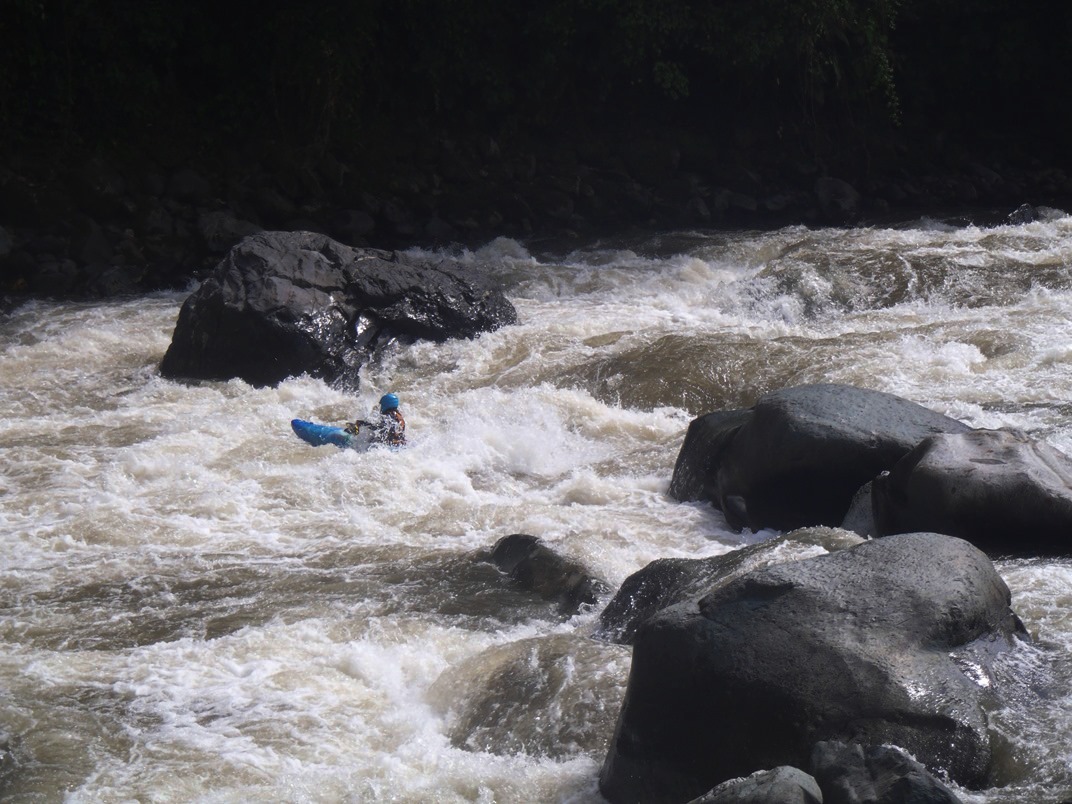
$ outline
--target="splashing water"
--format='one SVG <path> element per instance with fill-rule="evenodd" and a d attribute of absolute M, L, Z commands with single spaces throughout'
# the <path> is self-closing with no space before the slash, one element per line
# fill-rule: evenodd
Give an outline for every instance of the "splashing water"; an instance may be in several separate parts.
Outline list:
<path fill-rule="evenodd" d="M 613 585 L 657 557 L 717 555 L 772 534 L 732 534 L 717 510 L 670 500 L 665 493 L 685 428 L 699 412 L 748 405 L 766 391 L 810 381 L 844 382 L 895 393 L 980 427 L 1018 426 L 1072 453 L 1072 218 L 1055 211 L 1024 227 L 957 228 L 926 221 L 900 227 L 727 233 L 679 232 L 538 256 L 505 239 L 461 256 L 500 280 L 519 311 L 519 323 L 471 341 L 393 347 L 365 371 L 356 397 L 302 376 L 262 390 L 238 381 L 188 384 L 163 380 L 157 372 L 184 295 L 166 294 L 95 304 L 31 302 L 0 321 L 0 519 L 6 546 L 0 573 L 0 727 L 10 755 L 0 794 L 12 801 L 601 801 L 596 782 L 628 673 L 628 651 L 588 640 L 595 611 L 564 621 L 545 603 L 517 590 L 476 554 L 508 533 L 531 533 Z M 1072 709 L 1068 697 L 1072 569 L 1066 560 L 999 563 L 1017 610 L 1041 643 L 1012 661 L 1009 673 L 1063 679 L 1064 687 L 1037 690 L 994 714 L 1001 769 L 993 789 L 962 794 L 971 802 L 1057 801 L 1072 794 Z M 400 394 L 413 446 L 401 452 L 312 449 L 290 434 L 291 417 L 338 423 L 367 413 L 387 389 Z"/>

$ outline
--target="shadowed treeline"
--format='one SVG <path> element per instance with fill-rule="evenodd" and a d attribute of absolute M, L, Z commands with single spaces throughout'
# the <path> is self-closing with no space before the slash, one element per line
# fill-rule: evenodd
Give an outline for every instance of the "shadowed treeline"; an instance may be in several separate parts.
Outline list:
<path fill-rule="evenodd" d="M 7 147 L 158 141 L 195 132 L 205 141 L 265 135 L 318 148 L 354 149 L 404 125 L 436 125 L 498 134 L 529 126 L 659 117 L 729 132 L 748 126 L 815 152 L 875 148 L 893 133 L 924 130 L 940 137 L 1015 135 L 1019 141 L 1055 141 L 1072 113 L 1059 97 L 1067 83 L 1072 6 L 985 0 L 968 4 L 949 0 L 546 0 L 536 3 L 519 0 L 333 0 L 317 3 L 228 2 L 132 3 L 115 0 L 6 0 L 0 7 L 0 128 Z"/>
<path fill-rule="evenodd" d="M 1068 85 L 1072 6 L 999 0 L 550 0 L 324 0 L 316 3 L 89 0 L 3 0 L 0 4 L 0 293 L 96 297 L 183 286 L 212 268 L 241 238 L 263 230 L 318 232 L 355 247 L 480 245 L 500 236 L 560 244 L 637 230 L 835 225 L 928 214 L 975 222 L 1033 219 L 1040 208 L 1072 205 L 1072 166 L 1065 141 L 1072 119 Z"/>

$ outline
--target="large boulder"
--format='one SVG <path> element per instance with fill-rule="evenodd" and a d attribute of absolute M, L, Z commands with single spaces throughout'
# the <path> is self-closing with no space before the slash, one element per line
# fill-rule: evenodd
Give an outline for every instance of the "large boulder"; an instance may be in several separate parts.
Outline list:
<path fill-rule="evenodd" d="M 968 425 L 891 394 L 837 384 L 817 384 L 789 388 L 765 395 L 750 409 L 710 413 L 692 421 L 678 457 L 669 494 L 679 500 L 708 500 L 723 511 L 731 528 L 771 528 L 786 530 L 813 525 L 840 526 L 856 491 L 880 473 L 886 471 L 928 435 L 970 431 Z"/>
<path fill-rule="evenodd" d="M 632 644 L 641 625 L 662 610 L 693 597 L 707 593 L 741 575 L 772 564 L 795 560 L 856 545 L 863 540 L 855 534 L 841 529 L 810 528 L 800 530 L 715 556 L 700 558 L 668 558 L 656 559 L 625 579 L 616 593 L 601 613 L 599 626 L 594 636 L 605 641 Z"/>
<path fill-rule="evenodd" d="M 200 379 L 240 378 L 260 387 L 303 373 L 356 388 L 358 370 L 378 343 L 390 337 L 436 340 L 473 336 L 516 321 L 516 312 L 505 296 L 477 271 L 449 260 L 426 260 L 399 253 L 349 247 L 320 234 L 305 232 L 264 232 L 247 237 L 231 249 L 212 274 L 183 304 L 170 346 L 160 367 L 164 376 Z"/>
<path fill-rule="evenodd" d="M 939 435 L 925 439 L 889 471 L 872 482 L 871 500 L 876 536 L 928 529 L 960 537 L 991 553 L 1066 555 L 1072 550 L 1072 459 L 1060 451 L 1015 431 L 979 430 L 967 433 Z"/>
<path fill-rule="evenodd" d="M 662 611 L 642 625 L 636 637 L 626 698 L 600 778 L 601 792 L 613 802 L 678 802 L 690 800 L 723 781 L 781 765 L 806 767 L 815 742 L 832 740 L 868 745 L 895 744 L 964 786 L 981 785 L 992 760 L 983 697 L 999 693 L 990 666 L 993 657 L 1027 635 L 1010 606 L 1010 592 L 985 554 L 963 540 L 936 534 L 907 534 L 869 541 L 832 554 L 758 569 L 712 591 Z"/>

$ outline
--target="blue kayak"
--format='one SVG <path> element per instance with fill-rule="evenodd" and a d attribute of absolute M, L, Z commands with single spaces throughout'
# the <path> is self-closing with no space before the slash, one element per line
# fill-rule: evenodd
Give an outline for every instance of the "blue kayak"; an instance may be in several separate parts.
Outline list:
<path fill-rule="evenodd" d="M 307 443 L 314 446 L 333 445 L 340 448 L 357 447 L 359 442 L 364 440 L 358 438 L 341 427 L 311 422 L 300 419 L 292 419 L 291 424 L 292 428 L 297 436 Z"/>

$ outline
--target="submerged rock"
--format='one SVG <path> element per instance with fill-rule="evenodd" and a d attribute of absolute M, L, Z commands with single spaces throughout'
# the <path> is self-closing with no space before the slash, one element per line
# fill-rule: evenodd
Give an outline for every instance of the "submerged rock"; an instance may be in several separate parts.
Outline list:
<path fill-rule="evenodd" d="M 629 659 L 628 649 L 598 642 L 576 634 L 558 634 L 550 636 L 521 640 L 488 649 L 446 669 L 429 690 L 429 701 L 446 716 L 447 731 L 452 744 L 461 749 L 505 756 L 520 754 L 560 758 L 585 753 L 597 755 L 605 751 L 624 692 Z"/>
<path fill-rule="evenodd" d="M 560 614 L 574 615 L 582 606 L 594 604 L 610 593 L 610 587 L 602 580 L 590 574 L 586 568 L 577 562 L 559 555 L 537 537 L 525 534 L 512 534 L 499 540 L 491 551 L 480 557 L 495 565 L 522 588 L 535 593 L 546 600 L 557 601 Z"/>
<path fill-rule="evenodd" d="M 996 430 L 979 430 L 967 433 L 939 435 L 925 439 L 889 471 L 872 483 L 872 505 L 876 536 L 923 530 L 939 532 L 963 538 L 985 550 L 1002 554 L 1067 555 L 1072 549 L 1072 458 L 1019 432 Z"/>
<path fill-rule="evenodd" d="M 350 248 L 323 235 L 307 232 L 265 232 L 248 237 L 231 249 L 212 275 L 184 302 L 170 345 L 160 367 L 163 376 L 198 379 L 242 379 L 256 386 L 270 385 L 303 373 L 356 388 L 358 370 L 379 343 L 393 337 L 435 340 L 472 337 L 516 321 L 516 312 L 505 296 L 477 271 L 449 260 L 424 260 L 395 252 Z"/>
<path fill-rule="evenodd" d="M 889 469 L 924 438 L 938 433 L 970 431 L 967 425 L 891 394 L 837 384 L 818 384 L 789 388 L 765 395 L 750 409 L 709 413 L 692 421 L 678 457 L 670 487 L 670 495 L 680 500 L 708 500 L 723 511 L 731 528 L 772 528 L 786 530 L 813 525 L 840 526 L 856 492 L 881 472 Z"/>
<path fill-rule="evenodd" d="M 830 220 L 845 221 L 853 219 L 858 215 L 861 202 L 861 195 L 856 189 L 841 179 L 825 176 L 817 179 L 814 188 L 814 193 L 823 215 Z"/>
<path fill-rule="evenodd" d="M 901 746 L 926 765 L 969 787 L 984 782 L 992 759 L 983 697 L 996 693 L 989 667 L 991 657 L 1010 648 L 1026 632 L 1010 607 L 1010 592 L 985 554 L 961 539 L 920 532 L 877 539 L 825 556 L 781 564 L 750 572 L 713 591 L 664 610 L 639 627 L 626 697 L 600 779 L 601 792 L 613 802 L 678 802 L 693 798 L 723 781 L 781 765 L 806 767 L 814 743 L 825 740 Z"/>

